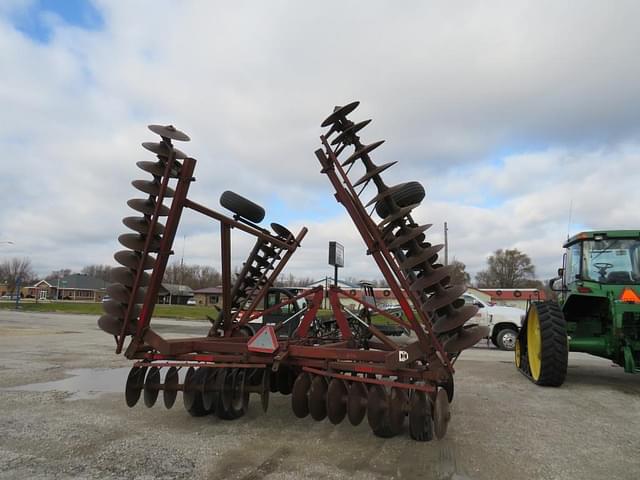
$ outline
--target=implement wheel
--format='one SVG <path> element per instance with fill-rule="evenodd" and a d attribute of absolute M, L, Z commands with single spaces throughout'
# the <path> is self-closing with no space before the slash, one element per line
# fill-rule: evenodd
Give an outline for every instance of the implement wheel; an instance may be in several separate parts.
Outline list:
<path fill-rule="evenodd" d="M 568 349 L 566 323 L 562 312 L 557 303 L 550 301 L 532 303 L 529 309 L 524 323 L 515 345 L 515 359 L 516 367 L 536 384 L 543 386 L 560 386 L 564 381 L 567 373 Z"/>

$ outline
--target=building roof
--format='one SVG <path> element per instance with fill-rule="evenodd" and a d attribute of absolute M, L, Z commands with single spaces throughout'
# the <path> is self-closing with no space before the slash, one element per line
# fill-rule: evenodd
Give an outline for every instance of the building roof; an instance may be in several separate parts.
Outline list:
<path fill-rule="evenodd" d="M 195 294 L 221 294 L 222 292 L 222 287 L 208 287 L 206 288 L 199 289 L 192 292 Z"/>
<path fill-rule="evenodd" d="M 162 293 L 160 295 L 185 296 L 193 296 L 194 293 L 190 286 L 185 285 L 173 284 L 161 283 L 161 289 Z"/>
<path fill-rule="evenodd" d="M 491 296 L 492 300 L 529 300 L 527 299 L 536 300 L 546 300 L 546 296 L 545 291 L 533 288 L 507 289 L 487 289 L 481 288 L 476 290 L 478 290 Z"/>
<path fill-rule="evenodd" d="M 35 287 L 45 282 L 48 286 L 63 289 L 88 290 L 104 290 L 111 283 L 104 280 L 100 279 L 84 274 L 72 274 L 58 279 L 53 279 L 49 281 L 42 280 L 33 285 Z"/>

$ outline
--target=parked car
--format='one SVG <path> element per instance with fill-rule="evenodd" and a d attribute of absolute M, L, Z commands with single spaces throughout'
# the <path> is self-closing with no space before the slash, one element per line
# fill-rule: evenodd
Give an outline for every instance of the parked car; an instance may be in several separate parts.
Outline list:
<path fill-rule="evenodd" d="M 479 307 L 478 312 L 473 320 L 480 325 L 488 326 L 490 329 L 489 338 L 495 346 L 502 350 L 514 350 L 516 338 L 524 320 L 526 313 L 524 310 L 515 307 L 499 306 L 484 301 L 470 293 L 466 293 L 462 296 L 466 303 L 473 304 Z"/>
<path fill-rule="evenodd" d="M 193 298 L 189 298 L 186 303 L 186 305 L 194 306 L 197 305 L 197 301 Z"/>

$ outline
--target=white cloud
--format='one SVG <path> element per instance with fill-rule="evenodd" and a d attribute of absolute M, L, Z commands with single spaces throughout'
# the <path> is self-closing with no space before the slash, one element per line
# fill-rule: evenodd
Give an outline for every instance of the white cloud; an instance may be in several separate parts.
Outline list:
<path fill-rule="evenodd" d="M 328 240 L 339 240 L 346 246 L 349 277 L 378 277 L 350 221 L 340 212 L 312 151 L 319 147 L 320 122 L 336 104 L 356 99 L 363 101 L 353 117 L 375 119 L 363 133 L 365 141 L 388 139 L 374 157 L 378 162 L 400 160 L 385 177 L 390 183 L 419 179 L 427 188 L 427 199 L 415 216 L 434 225 L 434 239 L 440 238 L 442 221 L 449 221 L 452 254 L 476 271 L 482 268 L 487 254 L 498 248 L 519 247 L 532 256 L 542 277 L 555 272 L 567 228 L 569 204 L 573 200 L 573 223 L 593 227 L 637 227 L 640 216 L 635 213 L 640 99 L 637 21 L 640 8 L 635 2 L 561 4 L 557 2 L 449 3 L 324 2 L 316 4 L 296 2 L 95 2 L 105 21 L 102 30 L 89 31 L 55 20 L 50 43 L 37 43 L 16 30 L 8 19 L 29 4 L 15 1 L 0 9 L 0 53 L 5 73 L 0 80 L 3 209 L 0 213 L 0 238 L 16 242 L 0 254 L 30 256 L 39 272 L 111 261 L 118 234 L 124 231 L 119 219 L 131 214 L 124 202 L 136 195 L 129 182 L 145 175 L 134 167 L 137 160 L 151 158 L 138 144 L 154 137 L 145 128 L 146 123 L 173 123 L 193 136 L 183 149 L 199 159 L 192 198 L 215 208 L 221 191 L 233 189 L 266 206 L 269 220 L 311 227 L 304 245 L 288 269 L 298 276 L 324 276 Z M 200 262 L 217 257 L 217 226 L 188 215 L 177 239 L 186 234 L 185 261 Z M 241 262 L 240 243 L 233 258 Z"/>

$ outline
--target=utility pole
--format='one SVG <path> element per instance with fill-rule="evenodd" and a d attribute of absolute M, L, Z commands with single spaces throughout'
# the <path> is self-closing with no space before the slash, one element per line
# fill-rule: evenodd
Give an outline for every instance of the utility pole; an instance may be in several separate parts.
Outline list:
<path fill-rule="evenodd" d="M 447 222 L 444 222 L 444 266 L 448 265 L 448 229 Z"/>

